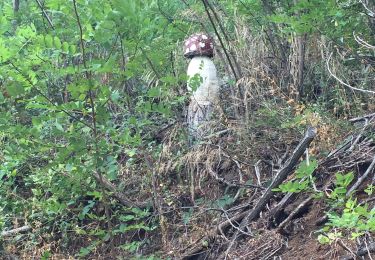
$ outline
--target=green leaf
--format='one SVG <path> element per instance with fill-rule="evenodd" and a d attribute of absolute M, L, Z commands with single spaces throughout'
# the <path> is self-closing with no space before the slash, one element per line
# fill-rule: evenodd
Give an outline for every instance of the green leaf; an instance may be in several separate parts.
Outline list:
<path fill-rule="evenodd" d="M 193 213 L 193 208 L 190 208 L 189 211 L 185 212 L 183 212 L 183 222 L 186 226 L 190 221 L 191 217 Z"/>
<path fill-rule="evenodd" d="M 95 201 L 90 201 L 89 204 L 84 207 L 79 216 L 79 219 L 83 220 L 87 213 L 94 207 L 95 203 Z"/>
<path fill-rule="evenodd" d="M 131 221 L 135 219 L 135 216 L 133 215 L 122 215 L 124 216 L 120 216 L 119 219 L 124 222 L 126 222 Z"/>
<path fill-rule="evenodd" d="M 76 46 L 74 45 L 70 45 L 69 48 L 69 53 L 73 55 L 76 54 L 77 50 Z"/>
<path fill-rule="evenodd" d="M 62 45 L 60 40 L 56 35 L 53 40 L 54 45 L 56 49 L 61 49 L 61 47 Z"/>
<path fill-rule="evenodd" d="M 53 48 L 53 38 L 50 34 L 46 34 L 48 35 L 45 35 L 44 39 L 45 45 L 47 48 Z"/>
<path fill-rule="evenodd" d="M 161 92 L 159 87 L 154 87 L 156 88 L 150 88 L 148 91 L 148 96 L 151 97 L 157 97 L 159 96 Z"/>
<path fill-rule="evenodd" d="M 63 42 L 62 46 L 62 50 L 66 53 L 69 53 L 69 44 L 67 42 Z"/>
<path fill-rule="evenodd" d="M 142 242 L 140 241 L 132 241 L 134 242 L 124 244 L 120 246 L 121 249 L 131 252 L 135 252 L 142 244 Z"/>
<path fill-rule="evenodd" d="M 115 103 L 117 103 L 118 102 L 120 98 L 120 94 L 118 90 L 114 90 L 111 94 L 111 100 Z"/>
<path fill-rule="evenodd" d="M 327 236 L 323 235 L 319 235 L 318 238 L 319 243 L 324 244 L 330 244 L 331 241 Z"/>
<path fill-rule="evenodd" d="M 90 254 L 92 250 L 92 249 L 88 247 L 84 247 L 80 249 L 79 255 L 80 257 L 84 257 Z"/>
<path fill-rule="evenodd" d="M 344 175 L 340 174 L 341 173 L 336 173 L 336 185 L 339 186 L 346 188 L 352 181 L 354 179 L 354 175 L 353 172 L 350 172 Z"/>
<path fill-rule="evenodd" d="M 1 91 L 0 93 L 0 103 L 4 102 L 5 99 Z"/>
<path fill-rule="evenodd" d="M 25 91 L 23 87 L 20 83 L 16 82 L 14 82 L 6 85 L 6 89 L 9 95 L 13 97 L 16 97 L 22 94 L 24 94 Z"/>
<path fill-rule="evenodd" d="M 48 251 L 44 251 L 41 257 L 41 260 L 46 260 L 50 259 L 51 255 L 51 252 L 47 250 Z"/>
<path fill-rule="evenodd" d="M 306 176 L 310 176 L 315 170 L 318 166 L 318 162 L 315 160 L 311 160 L 308 165 L 306 161 L 304 161 L 301 163 L 296 171 L 296 177 L 301 179 L 302 178 Z"/>
<path fill-rule="evenodd" d="M 56 128 L 60 131 L 63 132 L 64 132 L 64 129 L 60 123 L 56 120 L 55 123 Z"/>

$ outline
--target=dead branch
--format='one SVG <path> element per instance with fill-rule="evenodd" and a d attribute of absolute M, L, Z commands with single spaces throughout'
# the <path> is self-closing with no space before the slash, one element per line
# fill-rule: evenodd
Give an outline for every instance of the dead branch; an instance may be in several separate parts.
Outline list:
<path fill-rule="evenodd" d="M 295 216 L 303 209 L 313 200 L 313 196 L 310 196 L 306 199 L 295 208 L 291 213 L 278 227 L 278 231 L 280 231 L 284 229 L 284 228 L 293 218 Z"/>
<path fill-rule="evenodd" d="M 0 234 L 0 237 L 7 237 L 15 235 L 19 233 L 26 232 L 31 230 L 31 227 L 27 225 L 23 226 L 19 228 L 17 228 L 10 230 L 6 231 L 2 231 Z"/>
<path fill-rule="evenodd" d="M 277 219 L 280 215 L 282 211 L 291 200 L 292 199 L 294 198 L 296 194 L 294 193 L 288 192 L 283 198 L 271 211 L 269 214 L 269 218 L 270 222 L 272 222 Z M 300 182 L 304 181 L 306 178 L 306 177 L 302 179 L 301 178 Z"/>
<path fill-rule="evenodd" d="M 282 199 L 276 206 L 272 208 L 271 212 L 269 214 L 269 220 L 271 223 L 275 221 L 279 216 L 282 211 L 289 202 L 295 197 L 295 193 L 287 193 Z"/>
<path fill-rule="evenodd" d="M 313 140 L 317 132 L 317 128 L 309 127 L 306 132 L 304 137 L 294 151 L 292 155 L 285 164 L 283 168 L 276 174 L 276 176 L 272 182 L 258 202 L 252 210 L 250 210 L 246 217 L 243 218 L 239 226 L 239 230 L 243 230 L 243 228 L 247 226 L 249 222 L 253 221 L 260 213 L 267 204 L 273 195 L 273 189 L 279 186 L 287 177 L 293 170 L 298 162 L 298 161 Z M 231 242 L 228 247 L 226 251 L 228 253 L 235 241 L 239 235 L 238 229 L 233 236 Z"/>
<path fill-rule="evenodd" d="M 341 153 L 345 151 L 350 147 L 352 142 L 354 138 L 354 136 L 352 135 L 347 138 L 347 141 L 338 148 L 329 153 L 325 160 L 325 163 L 327 163 L 327 161 L 337 154 Z"/>
<path fill-rule="evenodd" d="M 374 118 L 370 118 L 370 119 L 369 121 L 366 117 L 365 122 L 365 123 L 360 132 L 357 136 L 355 140 L 352 144 L 350 148 L 349 147 L 348 151 L 351 152 L 360 140 L 362 137 L 362 136 L 367 128 L 369 127 L 370 123 L 373 119 Z"/>
<path fill-rule="evenodd" d="M 292 155 L 285 164 L 285 165 L 278 173 L 259 201 L 255 206 L 242 221 L 240 225 L 240 229 L 248 225 L 247 224 L 255 219 L 263 209 L 264 207 L 269 201 L 273 195 L 273 189 L 279 186 L 287 177 L 294 169 L 298 161 L 305 151 L 305 150 L 313 140 L 316 136 L 317 132 L 316 128 L 309 127 L 306 132 L 304 137 L 298 145 L 294 151 Z"/>
<path fill-rule="evenodd" d="M 216 237 L 217 234 L 224 234 L 223 230 L 227 227 L 231 225 L 231 223 L 241 220 L 248 213 L 245 211 L 241 213 L 240 213 L 229 219 L 228 219 L 220 224 L 210 231 L 209 231 L 207 235 L 197 240 L 200 241 L 208 241 Z M 203 247 L 202 243 L 195 243 L 191 245 L 193 246 L 189 246 L 184 250 L 182 250 L 186 252 L 180 257 L 183 259 L 189 256 L 194 255 L 202 251 Z"/>
<path fill-rule="evenodd" d="M 353 123 L 369 119 L 375 117 L 375 113 L 371 113 L 373 114 L 370 114 L 354 118 L 353 118 L 348 121 Z"/>
<path fill-rule="evenodd" d="M 273 194 L 272 190 L 281 184 L 293 170 L 298 162 L 298 161 L 305 151 L 305 150 L 313 140 L 317 133 L 316 129 L 312 127 L 309 127 L 306 132 L 304 138 L 300 142 L 294 151 L 292 155 L 285 164 L 285 166 L 280 170 L 271 184 L 267 189 L 259 201 L 255 206 L 250 212 L 245 211 L 236 215 L 233 217 L 223 222 L 212 230 L 204 237 L 200 239 L 207 241 L 213 238 L 218 234 L 223 233 L 222 230 L 231 225 L 231 223 L 242 220 L 241 224 L 239 225 L 239 229 L 243 230 L 244 225 L 245 226 L 257 216 L 268 202 Z M 183 257 L 195 254 L 199 252 L 203 249 L 202 245 L 200 243 L 196 243 L 193 247 L 189 247 Z M 239 233 L 238 229 L 234 236 L 235 239 Z"/>
<path fill-rule="evenodd" d="M 373 170 L 375 166 L 375 155 L 370 165 L 367 169 L 365 173 L 359 178 L 358 179 L 356 183 L 352 186 L 346 194 L 347 197 L 351 195 L 363 182 Z"/>
<path fill-rule="evenodd" d="M 329 64 L 333 53 L 331 53 L 328 58 L 326 64 L 328 70 L 331 76 L 335 78 L 338 82 L 350 89 L 355 91 L 359 91 L 365 93 L 375 95 L 375 91 L 368 90 L 356 88 L 357 87 L 352 87 L 352 86 L 344 82 L 340 79 L 334 74 L 333 73 L 330 68 Z"/>
<path fill-rule="evenodd" d="M 375 46 L 372 45 L 367 42 L 359 37 L 360 36 L 355 35 L 354 31 L 353 34 L 353 35 L 358 44 L 359 44 L 364 47 L 370 49 L 375 49 Z"/>
<path fill-rule="evenodd" d="M 337 242 L 338 245 L 348 252 L 353 256 L 355 256 L 355 254 L 342 240 L 338 239 Z"/>
<path fill-rule="evenodd" d="M 320 226 L 324 224 L 328 221 L 328 215 L 324 215 L 324 216 L 320 218 L 317 220 L 316 220 L 315 224 L 316 226 Z"/>
<path fill-rule="evenodd" d="M 361 248 L 357 250 L 356 255 L 359 257 L 363 256 L 372 252 L 375 252 L 375 242 L 373 242 L 364 247 L 361 247 Z M 342 256 L 338 259 L 343 260 L 352 260 L 356 259 L 352 256 L 351 256 L 345 255 L 347 256 Z"/>
<path fill-rule="evenodd" d="M 373 11 L 367 6 L 363 0 L 360 0 L 361 3 L 367 12 L 367 15 L 373 18 L 375 18 L 375 12 Z"/>
<path fill-rule="evenodd" d="M 259 163 L 262 161 L 260 160 L 254 165 L 257 181 L 258 185 L 261 186 L 260 173 L 259 167 Z"/>
<path fill-rule="evenodd" d="M 247 215 L 247 211 L 245 210 L 229 218 L 222 222 L 211 230 L 209 231 L 207 235 L 197 240 L 199 241 L 208 241 L 214 238 L 219 234 L 224 234 L 223 230 L 242 219 Z M 203 248 L 202 243 L 195 243 L 191 245 L 193 246 L 189 246 L 183 250 L 185 252 L 181 258 L 187 257 L 199 253 Z M 244 206 L 237 207 L 237 209 L 245 209 L 249 206 L 253 199 L 253 195 L 251 198 L 247 200 L 247 202 L 243 204 Z"/>

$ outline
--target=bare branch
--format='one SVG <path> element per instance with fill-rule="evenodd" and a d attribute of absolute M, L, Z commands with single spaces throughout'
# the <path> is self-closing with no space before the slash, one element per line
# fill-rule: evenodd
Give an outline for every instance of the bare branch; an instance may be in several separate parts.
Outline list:
<path fill-rule="evenodd" d="M 248 223 L 256 218 L 271 198 L 273 194 L 273 189 L 280 185 L 287 177 L 293 170 L 298 162 L 299 159 L 303 154 L 305 150 L 313 140 L 317 133 L 316 129 L 312 127 L 309 127 L 304 137 L 294 151 L 292 155 L 285 164 L 284 166 L 278 173 L 266 191 L 258 202 L 254 207 L 242 221 L 240 225 L 240 228 L 246 227 Z"/>
<path fill-rule="evenodd" d="M 43 7 L 39 0 L 36 0 L 37 3 L 43 14 L 47 20 L 49 24 L 53 30 L 55 29 L 53 24 L 51 20 L 46 12 Z"/>
<path fill-rule="evenodd" d="M 353 32 L 353 36 L 354 38 L 357 42 L 357 43 L 366 48 L 371 49 L 375 49 L 375 46 L 372 45 L 368 43 L 359 37 L 360 36 L 355 35 L 355 32 Z"/>
<path fill-rule="evenodd" d="M 361 3 L 366 10 L 367 11 L 367 15 L 373 18 L 375 18 L 375 12 L 370 9 L 364 2 L 363 0 L 360 0 Z"/>
<path fill-rule="evenodd" d="M 0 234 L 0 237 L 6 237 L 14 235 L 22 232 L 26 232 L 32 229 L 31 228 L 31 227 L 27 225 L 25 226 L 23 226 L 19 228 L 17 228 L 10 230 L 6 231 L 2 231 Z"/>
<path fill-rule="evenodd" d="M 216 35 L 217 36 L 226 57 L 228 61 L 229 65 L 236 80 L 237 81 L 239 80 L 239 76 L 238 76 L 230 58 L 229 54 L 217 29 L 209 11 L 209 5 L 207 0 L 202 0 L 206 13 L 212 25 Z"/>
<path fill-rule="evenodd" d="M 354 87 L 344 82 L 340 79 L 334 74 L 332 72 L 329 65 L 331 58 L 333 53 L 331 53 L 328 58 L 326 63 L 327 67 L 328 70 L 331 76 L 335 78 L 338 82 L 350 89 L 355 91 L 359 91 L 365 93 L 375 95 L 375 91 L 367 90 Z"/>
<path fill-rule="evenodd" d="M 346 195 L 347 196 L 351 195 L 363 182 L 373 170 L 375 166 L 375 155 L 372 161 L 372 162 L 364 174 L 359 178 L 358 179 L 356 183 L 350 188 Z"/>

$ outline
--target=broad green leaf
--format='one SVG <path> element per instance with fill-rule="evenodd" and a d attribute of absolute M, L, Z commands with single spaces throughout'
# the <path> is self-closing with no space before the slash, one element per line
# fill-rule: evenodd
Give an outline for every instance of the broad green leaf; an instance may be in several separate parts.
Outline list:
<path fill-rule="evenodd" d="M 67 42 L 63 42 L 62 46 L 62 50 L 66 53 L 70 52 L 69 51 L 69 44 Z"/>
<path fill-rule="evenodd" d="M 64 129 L 60 123 L 56 120 L 55 123 L 55 125 L 58 130 L 63 132 L 64 130 Z"/>
<path fill-rule="evenodd" d="M 47 34 L 47 36 L 46 34 L 44 38 L 45 46 L 48 48 L 52 48 L 53 46 L 53 37 L 51 35 Z"/>
<path fill-rule="evenodd" d="M 75 55 L 77 51 L 77 47 L 75 45 L 71 45 L 70 44 L 69 49 L 70 54 L 74 55 L 74 53 Z"/>
<path fill-rule="evenodd" d="M 19 96 L 20 95 L 24 93 L 25 91 L 23 87 L 20 83 L 16 82 L 14 82 L 6 85 L 6 89 L 9 95 L 13 97 Z"/>
<path fill-rule="evenodd" d="M 56 36 L 53 38 L 53 42 L 56 49 L 61 49 L 62 44 L 61 43 L 60 39 Z"/>

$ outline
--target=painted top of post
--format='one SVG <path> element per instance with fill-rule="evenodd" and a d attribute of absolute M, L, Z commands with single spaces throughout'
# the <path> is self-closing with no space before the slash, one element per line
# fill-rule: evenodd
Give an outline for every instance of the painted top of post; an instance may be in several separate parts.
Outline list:
<path fill-rule="evenodd" d="M 208 35 L 203 33 L 197 33 L 190 36 L 190 37 L 185 40 L 184 47 L 184 56 L 187 58 L 192 58 L 198 56 L 205 56 L 211 58 L 213 57 L 214 51 L 213 39 Z"/>

